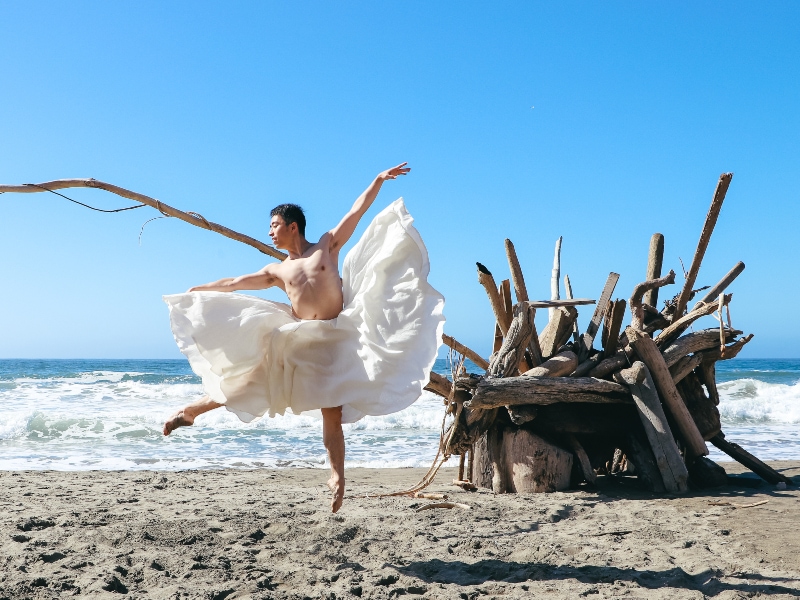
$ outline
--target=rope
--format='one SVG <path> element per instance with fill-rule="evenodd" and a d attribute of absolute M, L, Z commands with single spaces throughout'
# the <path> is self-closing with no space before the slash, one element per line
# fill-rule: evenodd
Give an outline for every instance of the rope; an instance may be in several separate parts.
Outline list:
<path fill-rule="evenodd" d="M 78 201 L 68 197 L 65 195 L 40 185 L 27 183 L 22 185 L 35 187 L 51 193 L 77 204 L 95 211 L 106 213 L 115 213 L 140 208 L 146 206 L 145 204 L 140 204 L 133 206 L 117 209 L 110 210 L 100 209 Z"/>
<path fill-rule="evenodd" d="M 459 354 L 459 361 L 453 361 L 454 350 L 450 349 L 448 359 L 453 377 L 453 383 L 450 394 L 445 403 L 445 413 L 442 420 L 439 446 L 430 468 L 417 484 L 406 490 L 376 495 L 367 497 L 380 498 L 402 496 L 411 496 L 427 487 L 433 482 L 438 471 L 450 458 L 451 454 L 448 449 L 457 429 L 463 405 L 453 402 L 456 390 L 456 375 L 461 369 L 465 360 L 464 356 Z M 448 414 L 452 413 L 454 403 L 456 407 L 453 424 L 450 430 L 450 434 L 445 441 L 445 425 Z"/>

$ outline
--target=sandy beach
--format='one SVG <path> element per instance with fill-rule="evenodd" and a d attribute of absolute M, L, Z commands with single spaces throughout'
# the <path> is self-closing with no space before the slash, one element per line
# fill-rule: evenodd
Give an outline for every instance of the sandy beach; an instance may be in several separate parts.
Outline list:
<path fill-rule="evenodd" d="M 402 489 L 418 481 L 423 469 L 350 470 L 345 507 L 336 516 L 329 513 L 324 470 L 289 469 L 285 470 L 153 472 L 0 472 L 0 599 L 81 597 L 182 598 L 389 598 L 403 595 L 430 598 L 612 598 L 788 598 L 800 595 L 800 544 L 795 531 L 800 518 L 799 489 L 780 490 L 742 474 L 734 477 L 732 485 L 709 492 L 657 499 L 624 479 L 600 481 L 598 487 L 553 494 L 495 496 L 488 491 L 466 492 L 451 485 L 453 470 L 442 470 L 428 491 L 448 494 L 451 501 L 468 504 L 471 508 L 416 510 L 433 501 L 403 497 L 373 498 L 366 495 Z M 772 462 L 774 467 L 790 476 L 800 476 L 800 462 Z M 744 473 L 737 465 L 725 463 L 728 474 Z M 764 500 L 768 503 L 746 508 L 734 507 Z"/>

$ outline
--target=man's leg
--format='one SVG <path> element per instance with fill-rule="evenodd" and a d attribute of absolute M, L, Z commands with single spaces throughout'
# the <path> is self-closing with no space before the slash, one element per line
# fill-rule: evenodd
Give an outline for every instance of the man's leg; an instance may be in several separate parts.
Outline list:
<path fill-rule="evenodd" d="M 201 414 L 222 406 L 222 404 L 216 402 L 204 395 L 201 399 L 181 409 L 168 419 L 164 426 L 163 433 L 166 436 L 179 427 L 192 425 L 195 418 Z"/>
<path fill-rule="evenodd" d="M 345 445 L 342 427 L 342 407 L 322 408 L 323 424 L 323 442 L 326 448 L 331 466 L 331 477 L 327 483 L 332 493 L 331 508 L 334 513 L 338 511 L 342 504 L 345 488 L 344 466 L 345 450 Z"/>

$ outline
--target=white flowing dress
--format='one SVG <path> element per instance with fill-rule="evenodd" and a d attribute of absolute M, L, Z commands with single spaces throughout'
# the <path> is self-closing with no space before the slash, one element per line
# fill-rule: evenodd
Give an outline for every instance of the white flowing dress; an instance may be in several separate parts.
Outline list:
<path fill-rule="evenodd" d="M 408 407 L 420 397 L 438 352 L 444 324 L 444 298 L 427 281 L 429 262 L 425 246 L 401 197 L 378 214 L 345 258 L 342 272 L 344 308 L 337 318 L 329 320 L 302 320 L 294 317 L 289 305 L 238 293 L 194 292 L 163 296 L 170 310 L 171 327 L 179 348 L 201 379 L 205 393 L 247 422 L 266 414 L 283 414 L 288 409 L 295 414 L 342 405 L 344 423 L 351 423 L 367 415 L 386 415 Z"/>

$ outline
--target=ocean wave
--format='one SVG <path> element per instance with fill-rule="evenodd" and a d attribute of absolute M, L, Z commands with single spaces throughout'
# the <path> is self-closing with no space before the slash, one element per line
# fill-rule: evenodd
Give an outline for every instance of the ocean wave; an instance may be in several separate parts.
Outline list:
<path fill-rule="evenodd" d="M 728 424 L 759 423 L 794 424 L 800 423 L 800 382 L 792 384 L 778 383 L 771 383 L 751 378 L 743 378 L 717 384 L 721 399 L 719 409 L 723 425 Z"/>

